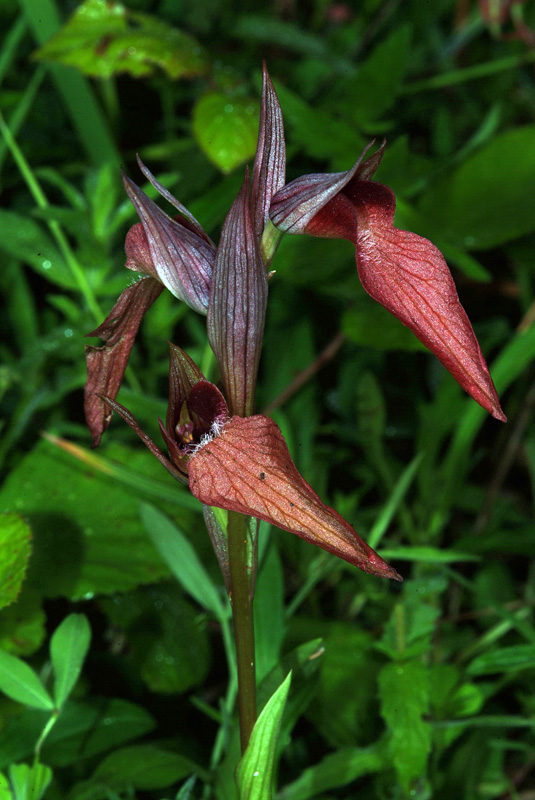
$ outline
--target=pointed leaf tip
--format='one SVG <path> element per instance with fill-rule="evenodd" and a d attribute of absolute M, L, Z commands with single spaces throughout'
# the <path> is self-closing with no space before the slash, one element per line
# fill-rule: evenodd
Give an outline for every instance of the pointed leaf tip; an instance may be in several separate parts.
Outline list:
<path fill-rule="evenodd" d="M 190 490 L 202 503 L 256 517 L 289 531 L 353 564 L 365 572 L 401 581 L 401 576 L 372 550 L 337 512 L 323 502 L 299 473 L 292 460 L 283 437 L 276 423 L 268 417 L 258 415 L 246 418 L 233 417 L 223 427 L 220 434 L 203 446 L 188 463 Z"/>

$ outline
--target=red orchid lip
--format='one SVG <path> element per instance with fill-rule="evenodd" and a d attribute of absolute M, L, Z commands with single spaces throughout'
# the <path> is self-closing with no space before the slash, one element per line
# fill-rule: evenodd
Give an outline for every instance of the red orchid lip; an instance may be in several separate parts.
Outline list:
<path fill-rule="evenodd" d="M 291 458 L 285 440 L 273 419 L 261 415 L 244 418 L 234 416 L 223 426 L 218 435 L 208 441 L 191 458 L 188 464 L 189 485 L 192 492 L 204 505 L 218 507 L 261 519 L 293 533 L 347 561 L 365 572 L 401 581 L 401 576 L 364 542 L 353 529 L 335 510 L 323 503 L 311 487 L 301 476 Z"/>

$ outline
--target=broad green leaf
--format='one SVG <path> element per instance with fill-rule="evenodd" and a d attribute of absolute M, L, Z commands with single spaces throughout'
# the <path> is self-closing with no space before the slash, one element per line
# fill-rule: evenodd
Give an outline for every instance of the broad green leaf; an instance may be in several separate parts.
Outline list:
<path fill-rule="evenodd" d="M 145 709 L 127 701 L 93 696 L 90 702 L 67 701 L 53 728 L 48 735 L 42 749 L 42 760 L 54 767 L 64 767 L 106 751 L 146 734 L 155 727 L 155 721 Z M 0 734 L 0 768 L 31 757 L 36 743 L 50 717 L 50 713 L 31 710 L 10 719 Z"/>
<path fill-rule="evenodd" d="M 54 703 L 37 675 L 30 666 L 20 659 L 4 651 L 0 651 L 0 690 L 9 697 L 25 705 L 38 709 L 53 710 Z"/>
<path fill-rule="evenodd" d="M 427 758 L 431 748 L 431 727 L 423 718 L 429 707 L 429 676 L 425 667 L 420 661 L 408 661 L 403 663 L 388 663 L 379 672 L 379 694 L 381 705 L 381 714 L 390 733 L 390 752 L 392 761 L 405 792 L 409 792 L 414 781 L 425 778 Z"/>
<path fill-rule="evenodd" d="M 263 679 L 278 662 L 280 650 L 286 631 L 283 602 L 283 582 L 282 567 L 276 546 L 272 541 L 266 556 L 261 564 L 255 587 L 254 618 L 256 636 L 255 647 L 256 659 L 257 681 L 261 683 Z"/>
<path fill-rule="evenodd" d="M 411 30 L 408 25 L 402 25 L 394 30 L 387 38 L 379 43 L 368 57 L 360 64 L 357 74 L 344 85 L 344 99 L 348 115 L 355 124 L 361 126 L 379 118 L 389 109 L 394 102 L 404 77 L 410 55 Z"/>
<path fill-rule="evenodd" d="M 276 796 L 277 800 L 309 800 L 316 797 L 323 797 L 325 793 L 332 789 L 346 786 L 361 776 L 388 769 L 390 764 L 386 741 L 382 740 L 366 748 L 349 747 L 342 748 L 328 755 L 319 763 L 306 769 L 295 781 L 278 792 Z"/>
<path fill-rule="evenodd" d="M 190 774 L 196 767 L 190 759 L 177 753 L 167 751 L 151 745 L 134 745 L 117 750 L 106 757 L 95 770 L 90 780 L 84 781 L 74 786 L 70 796 L 73 800 L 99 800 L 110 797 L 110 794 L 121 793 L 134 789 L 141 791 L 147 791 L 165 788 Z"/>
<path fill-rule="evenodd" d="M 51 638 L 50 651 L 54 675 L 54 695 L 57 708 L 62 707 L 77 681 L 90 644 L 91 630 L 86 616 L 81 614 L 70 614 L 58 627 Z"/>
<path fill-rule="evenodd" d="M 9 776 L 13 791 L 13 800 L 39 800 L 44 794 L 52 778 L 52 770 L 47 765 L 36 763 L 32 766 L 21 764 L 11 765 L 9 769 Z"/>
<path fill-rule="evenodd" d="M 395 604 L 380 641 L 375 644 L 376 648 L 388 654 L 390 658 L 397 660 L 407 660 L 428 649 L 435 629 L 436 620 L 440 615 L 440 609 L 437 603 L 437 596 L 446 589 L 447 584 L 444 578 L 431 574 L 425 578 L 409 580 L 404 583 L 401 600 Z"/>
<path fill-rule="evenodd" d="M 373 302 L 364 297 L 362 302 L 354 305 L 345 312 L 342 319 L 342 329 L 349 339 L 358 344 L 380 350 L 394 350 L 417 351 L 425 350 L 424 346 L 409 329 L 379 304 Z M 348 269 L 352 267 L 348 263 Z"/>
<path fill-rule="evenodd" d="M 125 669 L 129 668 L 142 679 L 153 692 L 179 694 L 203 682 L 210 667 L 210 650 L 205 616 L 184 597 L 183 591 L 176 581 L 170 580 L 153 586 L 140 587 L 135 591 L 100 600 L 100 605 L 111 624 L 124 633 L 129 648 L 122 658 Z"/>
<path fill-rule="evenodd" d="M 319 681 L 311 707 L 309 712 L 322 736 L 334 747 L 348 746 L 361 738 L 372 723 L 376 691 L 376 678 L 380 663 L 380 657 L 373 652 L 371 635 L 352 624 L 340 622 L 334 622 L 320 626 L 324 637 L 324 652 L 320 660 Z M 308 631 L 318 631 L 318 625 L 313 623 L 309 626 Z M 306 628 L 300 635 L 308 633 Z"/>
<path fill-rule="evenodd" d="M 535 669 L 535 642 L 529 644 L 513 645 L 489 651 L 478 656 L 468 665 L 467 673 L 471 675 L 481 675 L 497 673 L 506 673 L 524 669 Z"/>
<path fill-rule="evenodd" d="M 86 0 L 77 9 L 65 25 L 34 54 L 36 58 L 75 67 L 85 74 L 96 77 L 107 78 L 118 73 L 127 72 L 136 77 L 152 74 L 155 67 L 162 68 L 171 79 L 200 75 L 206 71 L 207 61 L 198 42 L 194 38 L 150 15 L 129 11 L 122 3 L 103 0 Z"/>
<path fill-rule="evenodd" d="M 304 148 L 307 155 L 315 158 L 331 160 L 342 169 L 348 169 L 356 160 L 367 142 L 355 129 L 354 123 L 348 119 L 339 119 L 321 109 L 311 107 L 299 94 L 292 91 L 284 84 L 275 80 L 274 83 L 284 116 L 285 123 L 294 143 Z"/>
<path fill-rule="evenodd" d="M 77 289 L 78 285 L 66 263 L 42 225 L 29 218 L 3 208 L 0 212 L 0 250 L 24 263 L 29 265 L 42 277 L 51 282 L 66 289 Z"/>
<path fill-rule="evenodd" d="M 526 211 L 532 207 L 535 178 L 535 125 L 530 124 L 509 130 L 494 138 L 455 170 L 432 186 L 422 197 L 419 208 L 433 226 L 443 232 L 444 237 L 463 247 L 470 249 L 484 249 L 493 247 L 535 230 L 535 215 Z"/>
<path fill-rule="evenodd" d="M 195 105 L 193 115 L 193 132 L 202 149 L 211 161 L 225 174 L 254 156 L 257 142 L 259 107 L 257 101 L 249 98 L 234 97 L 218 92 L 209 92 L 201 97 Z"/>
<path fill-rule="evenodd" d="M 44 442 L 39 442 L 32 452 L 23 459 L 7 479 L 0 493 L 1 507 L 22 513 L 29 518 L 34 538 L 28 581 L 46 597 L 66 596 L 77 600 L 98 593 L 126 591 L 142 583 L 152 583 L 169 574 L 161 559 L 148 540 L 137 514 L 137 501 L 139 496 L 117 484 L 110 476 L 103 475 L 89 465 L 76 463 L 64 453 Z M 138 459 L 137 453 L 131 452 L 130 458 L 135 463 Z M 152 458 L 146 469 L 153 470 Z"/>
<path fill-rule="evenodd" d="M 204 608 L 210 611 L 219 619 L 225 617 L 227 613 L 219 592 L 201 562 L 195 550 L 188 540 L 178 527 L 152 505 L 145 503 L 141 505 L 141 515 L 147 534 L 171 571 L 186 591 Z"/>
<path fill-rule="evenodd" d="M 271 800 L 276 748 L 284 709 L 289 690 L 291 678 L 291 672 L 286 678 L 264 707 L 255 725 L 247 748 L 236 769 L 236 779 L 240 794 L 240 800 Z"/>
<path fill-rule="evenodd" d="M 31 531 L 29 526 L 18 514 L 12 513 L 0 514 L 0 549 L 2 556 L 0 563 L 0 608 L 10 604 L 17 598 L 24 578 L 28 561 L 31 551 Z"/>

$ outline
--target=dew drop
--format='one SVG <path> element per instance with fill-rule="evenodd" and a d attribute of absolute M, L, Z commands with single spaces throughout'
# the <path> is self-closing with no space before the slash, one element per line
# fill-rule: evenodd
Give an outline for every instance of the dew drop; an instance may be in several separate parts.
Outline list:
<path fill-rule="evenodd" d="M 43 269 L 47 270 L 51 269 L 52 265 L 51 261 L 49 260 L 44 260 L 42 263 L 42 265 Z"/>

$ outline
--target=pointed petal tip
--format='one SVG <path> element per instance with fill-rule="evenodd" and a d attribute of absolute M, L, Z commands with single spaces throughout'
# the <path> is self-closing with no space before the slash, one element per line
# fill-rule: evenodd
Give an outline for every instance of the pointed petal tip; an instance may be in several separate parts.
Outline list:
<path fill-rule="evenodd" d="M 499 421 L 506 423 L 508 421 L 507 417 L 503 412 L 500 405 L 499 405 L 491 411 L 492 416 Z"/>

